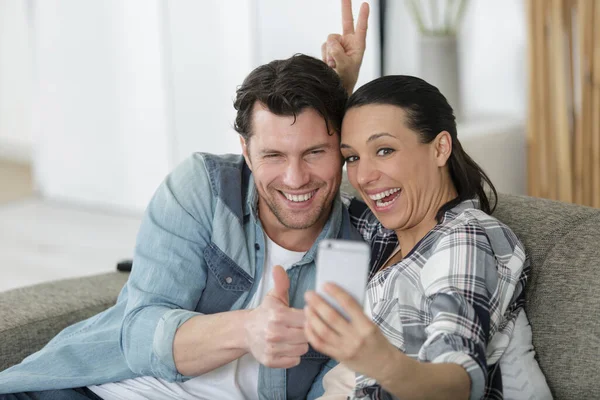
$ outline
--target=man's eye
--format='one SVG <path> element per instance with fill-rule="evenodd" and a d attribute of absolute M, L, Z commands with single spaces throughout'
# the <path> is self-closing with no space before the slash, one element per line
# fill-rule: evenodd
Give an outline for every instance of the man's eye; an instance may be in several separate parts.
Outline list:
<path fill-rule="evenodd" d="M 278 154 L 266 154 L 262 157 L 265 158 L 273 158 L 280 157 L 280 155 Z"/>
<path fill-rule="evenodd" d="M 310 155 L 319 155 L 324 153 L 324 150 L 314 150 L 307 153 Z"/>
<path fill-rule="evenodd" d="M 358 156 L 347 156 L 349 157 L 345 157 L 345 159 L 344 159 L 346 163 L 352 163 L 358 160 Z"/>
<path fill-rule="evenodd" d="M 391 154 L 395 151 L 394 150 L 390 148 L 382 148 L 378 150 L 377 153 L 378 156 L 383 156 Z"/>

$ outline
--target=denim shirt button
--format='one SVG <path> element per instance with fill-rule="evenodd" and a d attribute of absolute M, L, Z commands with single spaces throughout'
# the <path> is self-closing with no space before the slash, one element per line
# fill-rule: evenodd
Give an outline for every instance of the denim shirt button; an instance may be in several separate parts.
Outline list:
<path fill-rule="evenodd" d="M 260 245 L 257 243 L 255 243 L 255 250 L 258 250 L 256 251 L 260 250 Z"/>
<path fill-rule="evenodd" d="M 226 276 L 225 281 L 227 284 L 231 284 L 233 280 L 231 277 L 227 277 Z"/>

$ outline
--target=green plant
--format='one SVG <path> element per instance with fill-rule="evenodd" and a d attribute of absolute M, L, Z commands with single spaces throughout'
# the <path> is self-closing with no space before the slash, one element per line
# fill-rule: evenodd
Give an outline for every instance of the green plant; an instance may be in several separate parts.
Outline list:
<path fill-rule="evenodd" d="M 407 0 L 409 9 L 420 31 L 424 35 L 429 35 L 446 36 L 455 35 L 464 15 L 468 0 Z"/>

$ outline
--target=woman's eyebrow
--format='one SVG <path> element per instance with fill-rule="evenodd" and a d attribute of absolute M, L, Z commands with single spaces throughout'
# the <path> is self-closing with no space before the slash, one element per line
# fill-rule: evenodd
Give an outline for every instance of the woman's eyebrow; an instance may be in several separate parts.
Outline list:
<path fill-rule="evenodd" d="M 388 133 L 384 132 L 380 133 L 377 133 L 372 135 L 367 139 L 367 143 L 371 142 L 382 137 L 390 137 L 396 139 L 396 137 Z"/>
<path fill-rule="evenodd" d="M 390 134 L 385 132 L 380 132 L 382 133 L 377 133 L 372 135 L 367 139 L 366 143 L 368 143 L 383 137 L 389 137 L 394 139 L 398 139 L 396 137 Z M 350 145 L 343 143 L 340 144 L 340 149 L 349 149 L 353 148 Z"/>

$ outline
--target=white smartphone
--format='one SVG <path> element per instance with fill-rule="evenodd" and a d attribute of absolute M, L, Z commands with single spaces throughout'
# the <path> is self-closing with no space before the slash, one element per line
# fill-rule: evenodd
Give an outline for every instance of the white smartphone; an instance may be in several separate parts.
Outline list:
<path fill-rule="evenodd" d="M 316 261 L 316 292 L 320 295 L 348 320 L 350 318 L 333 299 L 323 291 L 323 285 L 328 282 L 335 283 L 346 291 L 362 306 L 364 301 L 368 276 L 370 257 L 370 248 L 365 242 L 336 239 L 324 239 L 319 243 Z"/>

